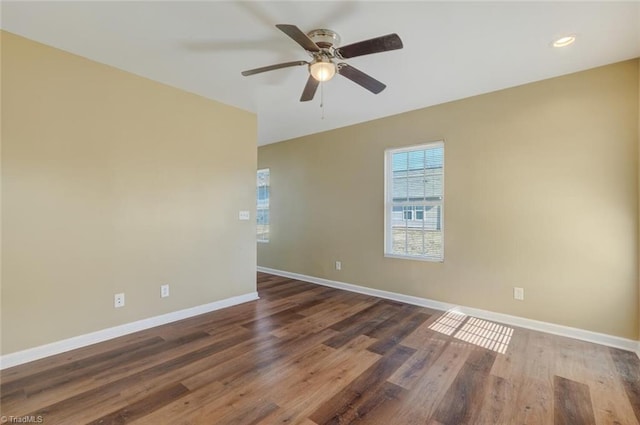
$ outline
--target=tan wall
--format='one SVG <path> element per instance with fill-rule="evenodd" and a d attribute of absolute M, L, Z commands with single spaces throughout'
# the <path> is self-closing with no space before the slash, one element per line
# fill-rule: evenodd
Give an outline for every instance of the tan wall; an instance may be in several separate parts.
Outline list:
<path fill-rule="evenodd" d="M 256 121 L 255 115 L 154 82 L 3 32 L 2 37 L 2 265 L 2 314 L 3 354 L 78 335 L 255 291 L 255 223 L 237 221 L 239 209 L 255 211 Z M 118 292 L 126 293 L 126 307 L 115 310 L 112 297 Z M 162 283 L 170 284 L 171 296 L 161 300 L 159 293 Z"/>
<path fill-rule="evenodd" d="M 638 336 L 638 59 L 505 90 L 259 148 L 258 166 L 271 169 L 271 242 L 258 247 L 258 265 L 272 268 L 535 319 L 630 338 Z M 383 257 L 383 223 L 384 149 L 445 139 L 445 262 L 437 263 Z M 512 286 L 525 287 L 525 302 L 513 300 Z M 334 270 L 334 260 L 342 260 L 342 271 Z"/>

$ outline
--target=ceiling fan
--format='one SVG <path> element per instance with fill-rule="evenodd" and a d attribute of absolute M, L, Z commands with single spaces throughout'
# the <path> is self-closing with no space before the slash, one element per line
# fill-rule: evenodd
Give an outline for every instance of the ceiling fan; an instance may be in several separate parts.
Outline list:
<path fill-rule="evenodd" d="M 386 85 L 354 67 L 342 62 L 335 62 L 345 59 L 399 49 L 403 47 L 400 37 L 394 33 L 358 42 L 340 47 L 336 47 L 340 42 L 340 36 L 334 31 L 326 29 L 315 29 L 305 34 L 295 25 L 279 24 L 275 26 L 282 31 L 300 45 L 312 57 L 311 61 L 294 61 L 277 64 L 244 71 L 240 74 L 247 76 L 278 69 L 296 66 L 308 65 L 309 76 L 301 97 L 300 102 L 309 101 L 313 99 L 319 83 L 330 80 L 336 73 L 349 79 L 375 94 L 379 93 L 386 88 Z"/>

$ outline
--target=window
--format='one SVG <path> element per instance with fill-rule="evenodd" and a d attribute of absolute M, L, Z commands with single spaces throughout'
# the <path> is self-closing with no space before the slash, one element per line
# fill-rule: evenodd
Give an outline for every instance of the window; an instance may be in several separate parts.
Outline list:
<path fill-rule="evenodd" d="M 257 171 L 257 209 L 256 213 L 257 225 L 257 242 L 269 242 L 270 218 L 269 216 L 270 178 L 270 173 L 269 169 L 262 169 Z"/>
<path fill-rule="evenodd" d="M 419 146 L 385 151 L 385 173 L 386 177 L 385 192 L 385 256 L 443 261 L 443 214 L 444 192 L 444 142 L 436 142 Z"/>

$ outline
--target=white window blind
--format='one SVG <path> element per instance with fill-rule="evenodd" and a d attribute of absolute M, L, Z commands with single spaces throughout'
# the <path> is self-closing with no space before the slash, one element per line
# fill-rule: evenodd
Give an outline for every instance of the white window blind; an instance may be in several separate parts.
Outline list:
<path fill-rule="evenodd" d="M 257 208 L 256 212 L 257 228 L 257 241 L 262 242 L 268 242 L 270 234 L 270 213 L 269 209 L 270 187 L 270 169 L 262 169 L 257 171 Z"/>
<path fill-rule="evenodd" d="M 385 190 L 385 256 L 442 261 L 444 256 L 443 241 L 444 171 L 444 142 L 435 142 L 428 144 L 406 148 L 387 150 L 385 154 L 385 173 L 386 177 Z"/>

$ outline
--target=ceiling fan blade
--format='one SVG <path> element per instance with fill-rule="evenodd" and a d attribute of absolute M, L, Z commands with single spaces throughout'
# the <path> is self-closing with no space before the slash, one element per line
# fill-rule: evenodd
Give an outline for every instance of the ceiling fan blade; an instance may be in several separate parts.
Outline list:
<path fill-rule="evenodd" d="M 291 62 L 282 63 L 263 67 L 262 67 L 241 72 L 242 76 L 248 76 L 260 73 L 279 69 L 283 68 L 297 66 L 306 65 L 309 63 L 305 61 L 293 61 Z"/>
<path fill-rule="evenodd" d="M 300 99 L 301 102 L 309 101 L 312 100 L 318 87 L 319 83 L 316 79 L 309 75 L 309 77 L 306 84 Z"/>
<path fill-rule="evenodd" d="M 340 57 L 344 59 L 376 53 L 394 50 L 403 48 L 403 42 L 397 34 L 394 33 L 355 43 L 336 49 L 336 54 Z"/>
<path fill-rule="evenodd" d="M 338 66 L 338 73 L 356 83 L 375 94 L 379 93 L 386 88 L 386 85 L 370 76 L 355 68 L 345 63 L 340 63 Z"/>
<path fill-rule="evenodd" d="M 306 50 L 312 52 L 319 52 L 320 50 L 318 46 L 303 32 L 295 25 L 283 24 L 277 24 L 276 27 L 282 31 L 295 41 Z"/>

